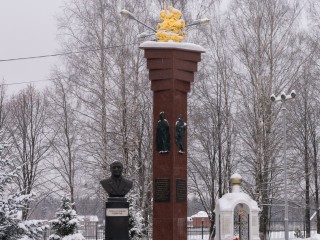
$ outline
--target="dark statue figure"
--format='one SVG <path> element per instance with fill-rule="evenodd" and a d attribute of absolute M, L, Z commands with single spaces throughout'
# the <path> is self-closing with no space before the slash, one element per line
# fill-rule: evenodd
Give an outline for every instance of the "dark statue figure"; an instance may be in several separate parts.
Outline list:
<path fill-rule="evenodd" d="M 164 118 L 164 112 L 161 112 L 160 115 L 158 123 L 157 122 L 156 141 L 157 151 L 160 153 L 165 153 L 169 152 L 170 148 L 170 138 L 169 125 L 168 121 Z"/>
<path fill-rule="evenodd" d="M 182 120 L 182 116 L 180 115 L 177 122 L 176 121 L 175 132 L 175 141 L 178 147 L 179 151 L 180 154 L 184 153 L 184 137 L 187 124 Z"/>
<path fill-rule="evenodd" d="M 123 197 L 131 190 L 133 183 L 129 180 L 122 177 L 123 165 L 122 163 L 118 161 L 114 161 L 110 166 L 110 170 L 112 175 L 108 178 L 101 181 L 100 182 L 102 186 L 105 190 L 108 193 L 109 197 Z"/>

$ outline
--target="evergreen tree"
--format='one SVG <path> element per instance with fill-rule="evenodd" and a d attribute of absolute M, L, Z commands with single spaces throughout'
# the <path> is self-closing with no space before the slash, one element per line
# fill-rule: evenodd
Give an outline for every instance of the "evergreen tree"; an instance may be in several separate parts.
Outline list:
<path fill-rule="evenodd" d="M 21 221 L 19 218 L 19 214 L 28 204 L 32 200 L 33 194 L 24 195 L 11 191 L 14 185 L 14 180 L 17 176 L 17 171 L 19 171 L 19 168 L 14 167 L 8 160 L 7 158 L 3 159 L 0 157 L 0 240 L 15 240 L 24 237 L 29 237 L 35 239 L 41 236 L 43 229 L 44 231 L 43 221 L 39 221 L 35 220 L 31 221 Z M 0 144 L 0 156 L 2 150 L 4 149 L 4 145 Z"/>
<path fill-rule="evenodd" d="M 51 235 L 50 234 L 49 240 L 54 240 L 67 239 L 64 237 L 69 237 L 73 236 L 72 239 L 76 240 L 80 240 L 85 238 L 79 233 L 77 233 L 77 229 L 79 225 L 79 221 L 76 212 L 72 207 L 73 204 L 71 203 L 69 198 L 66 196 L 64 196 L 61 201 L 61 208 L 56 212 L 57 219 L 51 220 L 50 222 L 52 225 L 52 230 L 56 233 Z"/>

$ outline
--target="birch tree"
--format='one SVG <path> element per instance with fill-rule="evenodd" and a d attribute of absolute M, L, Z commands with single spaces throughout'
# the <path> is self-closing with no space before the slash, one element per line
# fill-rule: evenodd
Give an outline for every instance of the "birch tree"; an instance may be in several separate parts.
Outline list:
<path fill-rule="evenodd" d="M 9 113 L 7 129 L 9 133 L 12 146 L 12 151 L 11 156 L 16 167 L 21 167 L 21 171 L 18 172 L 17 184 L 20 192 L 24 195 L 30 194 L 40 183 L 39 181 L 40 177 L 46 170 L 41 163 L 48 153 L 50 148 L 50 132 L 47 126 L 47 105 L 48 103 L 46 97 L 41 93 L 31 86 L 29 86 L 10 98 L 8 105 Z M 23 220 L 28 219 L 29 207 L 28 205 L 24 210 L 22 216 Z"/>
<path fill-rule="evenodd" d="M 312 76 L 317 77 L 319 73 L 319 65 L 318 61 L 320 50 L 318 40 L 320 33 L 320 23 L 319 19 L 320 15 L 320 4 L 316 1 L 307 1 L 309 6 L 307 11 L 308 15 L 307 19 L 309 28 L 307 29 L 310 37 L 310 50 L 314 53 L 313 64 L 315 67 Z M 319 144 L 318 127 L 317 120 L 318 118 L 314 111 L 312 117 L 311 134 L 312 148 L 313 152 L 312 157 L 313 157 L 312 164 L 313 168 L 314 190 L 314 199 L 316 212 L 317 226 L 317 233 L 320 234 L 320 216 L 319 183 L 319 169 L 318 160 L 319 162 L 318 156 Z M 318 95 L 316 95 L 317 99 L 317 107 L 319 102 Z"/>
<path fill-rule="evenodd" d="M 136 22 L 129 21 L 121 17 L 120 10 L 125 8 L 133 12 L 146 18 L 150 17 L 146 13 L 146 2 L 116 1 L 99 0 L 91 1 L 78 0 L 66 5 L 65 14 L 60 20 L 61 30 L 64 41 L 64 50 L 69 51 L 79 49 L 84 49 L 81 53 L 71 54 L 64 60 L 64 68 L 67 69 L 73 94 L 81 105 L 79 110 L 81 119 L 82 139 L 82 152 L 85 160 L 83 163 L 89 174 L 86 185 L 95 191 L 100 197 L 104 196 L 96 183 L 109 174 L 109 164 L 116 159 L 124 162 L 124 173 L 137 182 L 135 186 L 141 201 L 141 205 L 150 215 L 151 187 L 151 159 L 150 154 L 151 146 L 150 137 L 151 131 L 150 118 L 151 104 L 149 90 L 149 82 L 145 71 L 143 71 L 144 65 L 142 54 L 136 43 L 136 36 L 145 29 L 141 26 L 137 26 Z"/>
<path fill-rule="evenodd" d="M 233 62 L 228 45 L 227 35 L 224 30 L 225 26 L 221 16 L 217 16 L 217 11 L 213 11 L 210 16 L 211 24 L 198 29 L 193 39 L 199 43 L 207 49 L 206 55 L 202 61 L 205 62 L 204 67 L 200 69 L 192 93 L 190 106 L 189 110 L 190 114 L 189 135 L 189 167 L 190 193 L 195 194 L 200 200 L 211 221 L 210 231 L 212 239 L 214 237 L 215 215 L 214 213 L 216 200 L 229 191 L 229 181 L 232 170 L 232 159 L 234 151 L 234 140 L 235 136 L 232 109 L 234 102 L 234 90 L 230 83 L 233 77 L 233 72 L 232 68 Z"/>
<path fill-rule="evenodd" d="M 279 185 L 283 181 L 279 172 L 280 166 L 277 157 L 279 153 L 280 136 L 274 123 L 278 108 L 272 108 L 270 98 L 271 93 L 279 94 L 282 90 L 288 91 L 295 81 L 296 73 L 300 67 L 297 48 L 298 39 L 294 28 L 299 12 L 297 2 L 262 0 L 264 1 L 233 1 L 229 17 L 230 23 L 233 52 L 237 60 L 236 65 L 237 79 L 234 83 L 239 95 L 239 111 L 237 124 L 242 144 L 239 154 L 241 168 L 247 180 L 249 194 L 258 201 L 262 211 L 260 215 L 260 230 L 261 239 L 266 239 L 270 216 L 270 206 Z"/>
<path fill-rule="evenodd" d="M 311 135 L 310 128 L 312 123 L 310 122 L 311 118 L 312 110 L 310 107 L 312 91 L 310 91 L 312 88 L 310 84 L 312 80 L 311 81 L 310 76 L 305 70 L 302 76 L 301 84 L 297 85 L 299 92 L 299 99 L 294 104 L 294 108 L 295 110 L 293 115 L 295 120 L 295 130 L 291 137 L 292 137 L 297 153 L 295 157 L 295 165 L 302 167 L 297 169 L 299 177 L 292 181 L 301 182 L 301 176 L 300 172 L 304 173 L 303 177 L 304 181 L 301 184 L 303 189 L 304 195 L 305 208 L 304 215 L 304 220 L 306 228 L 306 237 L 310 237 L 310 216 L 311 198 L 310 194 L 311 190 L 311 172 L 310 174 L 312 157 L 311 144 Z M 297 176 L 297 174 L 292 174 L 292 176 Z"/>
<path fill-rule="evenodd" d="M 49 160 L 48 158 L 49 168 L 54 170 L 58 177 L 55 177 L 54 186 L 58 187 L 64 194 L 68 194 L 72 203 L 75 203 L 76 174 L 80 174 L 79 170 L 80 160 L 80 131 L 78 116 L 76 109 L 76 103 L 66 82 L 58 76 L 54 83 L 54 87 L 52 91 L 49 95 L 50 106 L 50 125 L 53 133 L 55 133 L 52 142 L 52 152 Z"/>

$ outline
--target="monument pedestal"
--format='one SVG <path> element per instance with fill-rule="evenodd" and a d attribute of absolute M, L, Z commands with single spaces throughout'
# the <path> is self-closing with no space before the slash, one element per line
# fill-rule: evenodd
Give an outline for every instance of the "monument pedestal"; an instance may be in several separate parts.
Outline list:
<path fill-rule="evenodd" d="M 106 207 L 105 230 L 105 240 L 129 240 L 129 203 L 126 198 L 122 197 L 110 197 L 106 203 Z"/>
<path fill-rule="evenodd" d="M 151 81 L 151 88 L 154 92 L 153 97 L 153 187 L 154 191 L 153 204 L 153 240 L 187 240 L 187 134 L 184 135 L 184 153 L 179 153 L 178 147 L 175 143 L 175 126 L 179 116 L 182 116 L 183 121 L 187 123 L 187 94 L 190 90 L 190 85 L 194 78 L 194 74 L 197 70 L 197 64 L 201 59 L 201 54 L 205 50 L 196 44 L 168 42 L 144 42 L 139 46 L 145 50 L 145 58 L 147 58 L 147 67 L 149 70 L 149 78 Z M 156 148 L 156 130 L 160 112 L 164 112 L 165 118 L 169 122 L 170 140 L 170 151 L 165 153 L 158 152 Z"/>

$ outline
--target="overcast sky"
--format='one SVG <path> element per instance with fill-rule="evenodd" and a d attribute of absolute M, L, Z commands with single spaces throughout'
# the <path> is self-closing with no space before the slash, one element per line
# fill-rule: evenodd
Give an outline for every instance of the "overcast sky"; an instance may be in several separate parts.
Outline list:
<path fill-rule="evenodd" d="M 56 40 L 57 28 L 56 16 L 62 13 L 63 0 L 0 0 L 0 60 L 50 54 L 56 53 L 58 49 L 58 44 Z M 8 84 L 14 83 L 36 81 L 47 79 L 50 77 L 50 68 L 58 59 L 57 57 L 39 59 L 3 62 L 0 61 L 0 78 L 5 80 Z M 26 86 L 26 84 L 8 85 L 8 89 L 10 93 L 16 92 Z M 47 80 L 42 82 L 34 83 L 37 86 L 49 85 Z"/>

